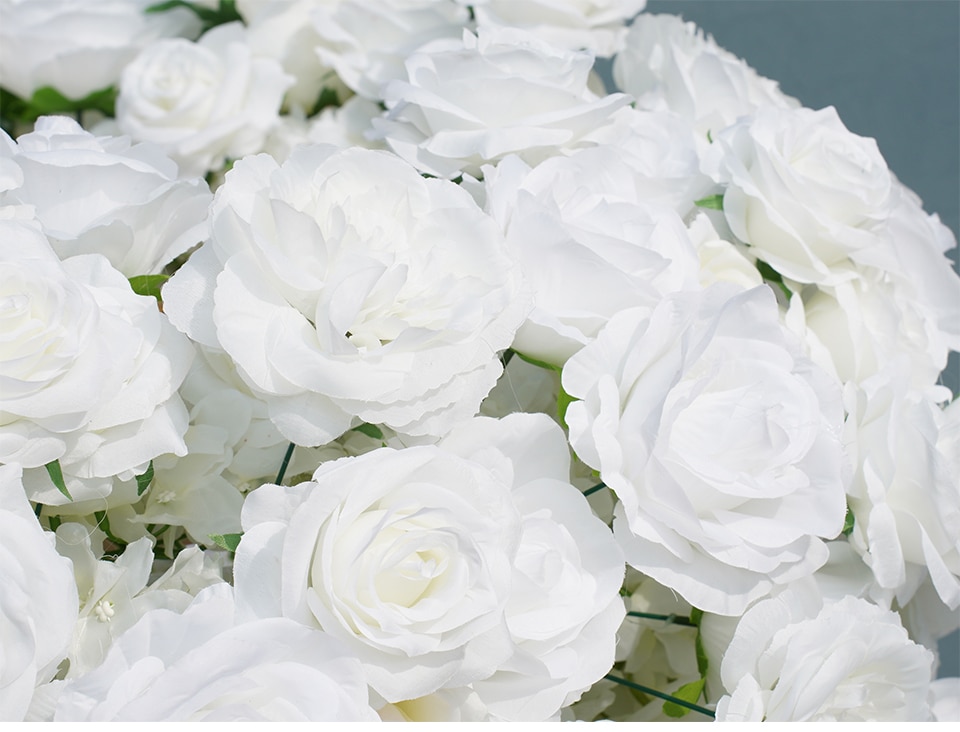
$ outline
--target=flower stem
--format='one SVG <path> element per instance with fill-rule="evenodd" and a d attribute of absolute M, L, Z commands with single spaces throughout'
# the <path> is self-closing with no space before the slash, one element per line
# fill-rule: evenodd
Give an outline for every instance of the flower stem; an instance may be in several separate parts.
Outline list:
<path fill-rule="evenodd" d="M 658 698 L 671 702 L 680 706 L 700 713 L 715 719 L 715 712 L 709 709 L 687 701 L 633 682 L 608 674 L 604 678 L 615 683 L 620 684 Z"/>
<path fill-rule="evenodd" d="M 602 482 L 584 491 L 583 494 L 585 497 L 591 495 L 604 488 L 607 487 L 605 483 Z"/>
<path fill-rule="evenodd" d="M 287 449 L 274 484 L 281 485 L 293 453 L 295 446 L 295 444 L 291 442 Z"/>
<path fill-rule="evenodd" d="M 697 627 L 696 624 L 687 617 L 671 614 L 667 615 L 650 613 L 635 611 L 628 611 L 626 616 L 634 617 L 657 620 L 661 620 L 665 622 L 684 626 Z"/>

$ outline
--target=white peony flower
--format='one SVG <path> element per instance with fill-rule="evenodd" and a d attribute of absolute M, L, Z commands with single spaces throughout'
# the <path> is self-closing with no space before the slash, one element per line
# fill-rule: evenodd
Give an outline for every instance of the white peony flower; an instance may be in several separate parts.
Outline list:
<path fill-rule="evenodd" d="M 63 683 L 58 690 L 52 722 L 97 721 L 156 722 L 195 721 L 379 721 L 367 700 L 368 692 L 359 663 L 331 636 L 280 617 L 237 624 L 234 614 L 233 591 L 224 582 L 202 591 L 182 614 L 161 608 L 149 612 L 117 639 L 101 665 L 82 676 Z"/>
<path fill-rule="evenodd" d="M 721 677 L 729 695 L 718 700 L 717 721 L 829 721 L 927 721 L 931 717 L 927 696 L 930 685 L 933 654 L 909 639 L 896 614 L 855 597 L 824 603 L 811 586 L 787 590 L 776 597 L 759 602 L 745 613 L 722 660 Z"/>
<path fill-rule="evenodd" d="M 846 130 L 832 106 L 821 110 L 784 110 L 768 107 L 717 134 L 704 163 L 713 178 L 724 185 L 723 213 L 734 234 L 750 246 L 754 254 L 785 277 L 803 283 L 833 285 L 856 277 L 853 262 L 861 261 L 890 270 L 894 265 L 885 226 L 900 193 L 873 139 L 860 137 Z"/>
<path fill-rule="evenodd" d="M 476 176 L 484 163 L 495 163 L 512 152 L 532 166 L 548 157 L 590 145 L 584 138 L 607 122 L 612 112 L 630 103 L 630 98 L 620 93 L 601 98 L 588 89 L 588 79 L 594 60 L 590 53 L 565 51 L 548 45 L 533 36 L 512 28 L 480 28 L 476 36 L 465 30 L 462 40 L 440 40 L 426 45 L 406 59 L 407 79 L 392 81 L 381 92 L 389 113 L 373 123 L 376 130 L 392 149 L 426 173 L 451 179 L 463 172 Z"/>
<path fill-rule="evenodd" d="M 522 28 L 556 46 L 571 50 L 586 49 L 600 56 L 609 57 L 621 48 L 627 30 L 624 23 L 645 8 L 646 0 L 479 0 L 472 3 L 478 24 L 484 26 L 504 26 Z"/>
<path fill-rule="evenodd" d="M 268 484 L 250 494 L 243 508 L 244 535 L 236 554 L 235 574 L 238 597 L 250 613 L 259 617 L 286 616 L 338 636 L 359 655 L 372 688 L 389 703 L 412 701 L 444 689 L 471 686 L 489 712 L 505 719 L 546 719 L 574 700 L 612 665 L 616 630 L 624 612 L 618 593 L 624 565 L 607 528 L 591 515 L 583 496 L 568 483 L 568 451 L 560 429 L 544 415 L 513 415 L 500 421 L 482 418 L 462 423 L 437 445 L 375 451 L 321 465 L 311 482 L 287 488 Z"/>
<path fill-rule="evenodd" d="M 502 371 L 497 352 L 508 347 L 529 305 L 518 289 L 518 274 L 493 223 L 463 190 L 445 181 L 426 180 L 392 154 L 358 149 L 339 151 L 325 147 L 302 147 L 281 167 L 267 155 L 240 160 L 219 189 L 212 208 L 212 239 L 181 268 L 164 289 L 165 310 L 173 322 L 197 341 L 226 350 L 255 394 L 267 400 L 271 419 L 288 439 L 301 445 L 320 445 L 338 437 L 358 419 L 413 435 L 442 435 L 459 419 L 471 417 Z"/>
<path fill-rule="evenodd" d="M 0 635 L 4 649 L 0 657 L 0 722 L 18 722 L 23 720 L 37 685 L 49 681 L 66 655 L 78 609 L 78 597 L 69 560 L 60 557 L 53 547 L 53 535 L 41 529 L 26 498 L 20 478 L 21 468 L 15 465 L 0 465 L 0 617 Z"/>
<path fill-rule="evenodd" d="M 19 137 L 15 144 L 0 131 L 0 155 L 14 163 L 20 172 L 19 185 L 0 193 L 0 206 L 30 205 L 56 253 L 62 258 L 85 253 L 100 253 L 127 277 L 159 273 L 164 266 L 207 237 L 206 213 L 212 197 L 204 180 L 179 178 L 177 167 L 158 147 L 150 144 L 132 145 L 127 137 L 97 137 L 83 130 L 74 120 L 64 117 L 41 117 L 32 132 Z"/>
<path fill-rule="evenodd" d="M 313 4 L 311 11 L 312 28 L 320 40 L 314 52 L 324 64 L 333 68 L 348 87 L 358 94 L 371 100 L 379 100 L 382 95 L 381 89 L 385 83 L 404 77 L 404 59 L 411 53 L 428 42 L 440 39 L 458 39 L 470 18 L 468 10 L 455 0 L 327 0 Z"/>
<path fill-rule="evenodd" d="M 601 146 L 545 161 L 533 169 L 512 155 L 495 168 L 485 166 L 486 208 L 505 232 L 507 243 L 519 261 L 524 275 L 534 293 L 535 306 L 515 338 L 514 348 L 525 355 L 559 366 L 591 340 L 615 313 L 633 306 L 653 309 L 667 293 L 698 288 L 698 260 L 681 219 L 673 210 L 645 205 L 642 184 L 637 185 L 634 170 L 620 162 L 616 149 Z"/>
<path fill-rule="evenodd" d="M 841 532 L 845 510 L 840 433 L 842 414 L 839 387 L 802 355 L 779 321 L 776 303 L 770 288 L 760 287 L 732 296 L 730 290 L 717 286 L 703 293 L 671 295 L 649 315 L 642 309 L 627 310 L 613 317 L 594 341 L 569 360 L 563 370 L 563 387 L 575 399 L 566 412 L 572 446 L 582 460 L 600 471 L 601 478 L 620 498 L 613 529 L 631 565 L 681 594 L 692 605 L 714 613 L 736 615 L 775 586 L 812 573 L 827 560 L 827 549 L 818 537 L 833 538 Z"/>
<path fill-rule="evenodd" d="M 69 99 L 78 100 L 117 83 L 123 69 L 145 45 L 158 38 L 178 36 L 193 37 L 200 31 L 200 24 L 195 14 L 182 7 L 159 13 L 144 13 L 145 9 L 157 3 L 152 0 L 0 0 L 0 86 L 27 100 L 38 89 L 50 85 Z"/>
<path fill-rule="evenodd" d="M 42 466 L 59 459 L 69 492 L 76 501 L 103 497 L 112 491 L 113 475 L 129 480 L 146 469 L 150 460 L 164 453 L 185 454 L 186 413 L 177 392 L 194 354 L 189 342 L 167 323 L 153 298 L 135 295 L 126 279 L 99 254 L 78 255 L 61 262 L 38 229 L 21 222 L 0 220 L 0 242 L 4 263 L 0 292 L 6 341 L 0 368 L 0 425 L 0 462 L 20 462 L 28 470 L 24 478 L 31 500 L 61 506 L 70 500 L 58 491 Z"/>
<path fill-rule="evenodd" d="M 284 92 L 294 80 L 273 59 L 254 57 L 247 42 L 243 25 L 237 22 L 215 27 L 194 43 L 181 39 L 162 40 L 149 45 L 124 71 L 117 103 L 117 122 L 121 130 L 135 140 L 153 142 L 161 146 L 180 165 L 183 176 L 201 175 L 221 167 L 227 158 L 238 158 L 261 151 L 269 131 L 276 124 Z"/>
<path fill-rule="evenodd" d="M 707 36 L 691 22 L 684 22 L 679 16 L 640 14 L 633 22 L 614 63 L 613 74 L 618 88 L 636 97 L 638 109 L 668 110 L 686 118 L 694 124 L 704 144 L 708 133 L 716 134 L 742 116 L 752 114 L 764 107 L 788 109 L 800 106 L 798 101 L 782 93 L 776 82 L 760 76 L 742 60 L 717 45 L 711 36 Z"/>

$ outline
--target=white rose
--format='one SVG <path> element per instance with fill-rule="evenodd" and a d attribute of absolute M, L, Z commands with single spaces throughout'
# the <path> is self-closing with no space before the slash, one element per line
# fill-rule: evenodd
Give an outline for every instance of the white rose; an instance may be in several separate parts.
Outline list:
<path fill-rule="evenodd" d="M 194 43 L 181 39 L 162 40 L 149 45 L 124 71 L 117 101 L 117 121 L 121 130 L 136 140 L 158 143 L 179 164 L 183 175 L 202 175 L 223 165 L 227 158 L 237 158 L 260 151 L 269 132 L 276 123 L 284 92 L 293 81 L 273 59 L 254 57 L 247 42 L 243 25 L 238 22 L 215 27 Z"/>
<path fill-rule="evenodd" d="M 831 285 L 856 277 L 851 260 L 872 264 L 886 263 L 885 270 L 894 267 L 885 226 L 899 193 L 874 140 L 855 135 L 845 128 L 832 106 L 818 111 L 765 108 L 718 134 L 705 161 L 705 168 L 724 186 L 723 213 L 734 234 L 752 247 L 753 253 L 782 275 L 798 282 Z"/>
<path fill-rule="evenodd" d="M 449 182 L 423 179 L 413 168 L 389 153 L 354 149 L 343 151 L 319 147 L 299 147 L 282 167 L 267 155 L 240 160 L 218 191 L 212 209 L 212 239 L 181 268 L 164 289 L 165 310 L 177 326 L 202 343 L 224 349 L 235 361 L 244 380 L 268 403 L 271 418 L 285 437 L 301 445 L 321 445 L 342 434 L 357 419 L 414 435 L 441 435 L 457 420 L 472 416 L 503 370 L 496 353 L 508 347 L 529 306 L 518 287 L 519 272 L 507 256 L 499 233 L 466 192 Z"/>
<path fill-rule="evenodd" d="M 600 471 L 601 478 L 619 497 L 614 530 L 629 564 L 678 592 L 694 606 L 720 614 L 740 615 L 750 602 L 769 593 L 774 586 L 813 572 L 827 560 L 827 549 L 818 537 L 833 538 L 841 532 L 845 510 L 839 434 L 842 412 L 838 386 L 804 357 L 779 322 L 774 294 L 764 286 L 731 297 L 730 290 L 717 285 L 704 293 L 669 295 L 649 317 L 644 309 L 627 310 L 613 317 L 594 341 L 569 360 L 563 370 L 563 388 L 577 400 L 566 411 L 571 443 L 581 460 Z"/>
<path fill-rule="evenodd" d="M 4 264 L 0 288 L 6 345 L 0 365 L 0 410 L 0 462 L 20 462 L 28 470 L 25 479 L 31 499 L 55 506 L 69 501 L 55 488 L 42 466 L 59 459 L 71 495 L 78 501 L 105 496 L 112 489 L 112 475 L 132 479 L 135 473 L 143 472 L 152 458 L 167 452 L 185 454 L 186 412 L 176 392 L 194 355 L 190 343 L 170 326 L 152 298 L 135 295 L 126 279 L 100 255 L 78 255 L 61 262 L 38 229 L 20 222 L 0 220 L 0 243 Z"/>
<path fill-rule="evenodd" d="M 249 495 L 243 509 L 244 535 L 236 554 L 235 579 L 239 599 L 258 617 L 284 616 L 323 629 L 344 641 L 361 658 L 371 687 L 389 703 L 425 696 L 444 686 L 461 686 L 490 675 L 511 653 L 503 612 L 512 585 L 512 564 L 520 539 L 520 517 L 503 478 L 486 467 L 428 445 L 399 451 L 387 448 L 321 465 L 310 482 L 288 487 L 265 485 Z"/>
<path fill-rule="evenodd" d="M 462 423 L 439 444 L 396 450 L 387 448 L 321 465 L 312 482 L 291 487 L 263 486 L 247 497 L 243 517 L 245 532 L 237 552 L 235 570 L 238 595 L 251 613 L 263 617 L 284 615 L 342 638 L 361 658 L 371 686 L 389 703 L 418 699 L 440 689 L 471 686 L 491 713 L 511 720 L 545 719 L 573 700 L 612 665 L 616 631 L 624 611 L 618 592 L 624 567 L 607 528 L 591 514 L 584 498 L 568 481 L 568 449 L 559 427 L 543 415 L 513 415 L 502 420 L 480 418 Z"/>
<path fill-rule="evenodd" d="M 107 257 L 113 266 L 129 277 L 158 273 L 165 265 L 207 237 L 206 212 L 212 197 L 204 180 L 179 178 L 177 167 L 158 147 L 148 144 L 132 145 L 127 137 L 97 137 L 83 130 L 74 120 L 64 117 L 41 117 L 31 133 L 19 137 L 16 144 L 7 139 L 9 152 L 0 150 L 22 172 L 19 185 L 0 193 L 0 206 L 30 205 L 59 257 L 96 252 Z"/>
<path fill-rule="evenodd" d="M 38 88 L 51 86 L 69 99 L 78 100 L 118 82 L 123 69 L 145 45 L 158 38 L 177 36 L 193 36 L 199 32 L 200 24 L 195 14 L 182 7 L 159 13 L 144 13 L 145 9 L 156 4 L 153 0 L 1 0 L 0 9 L 0 86 L 27 100 Z"/>
<path fill-rule="evenodd" d="M 61 660 L 65 657 L 78 610 L 78 596 L 70 562 L 57 554 L 52 543 L 53 535 L 41 529 L 24 493 L 20 465 L 0 465 L 0 584 L 0 635 L 3 639 L 3 652 L 0 658 L 0 721 L 18 722 L 24 719 L 36 686 L 52 679 Z"/>
<path fill-rule="evenodd" d="M 494 448 L 513 462 L 513 498 L 522 518 L 520 542 L 513 562 L 513 586 L 505 610 L 506 624 L 515 647 L 514 654 L 491 676 L 471 684 L 491 715 L 503 721 L 547 721 L 574 702 L 612 667 L 618 630 L 626 612 L 619 592 L 624 576 L 624 560 L 608 527 L 593 514 L 582 493 L 570 484 L 569 449 L 561 428 L 544 415 L 519 414 L 500 420 L 478 419 L 460 425 L 438 445 L 478 462 L 489 462 L 484 454 Z"/>
<path fill-rule="evenodd" d="M 927 311 L 920 309 L 917 302 L 904 297 L 896 282 L 882 272 L 871 268 L 858 269 L 857 279 L 829 286 L 806 286 L 790 303 L 798 323 L 802 320 L 802 333 L 814 361 L 843 382 L 850 381 L 860 383 L 881 372 L 894 360 L 905 359 L 909 364 L 902 376 L 912 388 L 923 389 L 933 386 L 947 364 L 948 349 L 944 335 Z"/>
<path fill-rule="evenodd" d="M 630 103 L 630 98 L 620 93 L 601 98 L 588 89 L 588 79 L 594 60 L 590 53 L 565 51 L 551 46 L 526 33 L 512 28 L 480 28 L 476 36 L 465 30 L 462 41 L 433 41 L 406 59 L 407 80 L 390 81 L 381 92 L 389 112 L 373 125 L 390 147 L 421 170 L 440 177 L 453 178 L 463 172 L 477 175 L 483 163 L 494 163 L 513 152 L 532 165 L 548 157 L 589 145 L 583 138 L 608 122 L 611 112 Z"/>
<path fill-rule="evenodd" d="M 909 639 L 896 614 L 858 598 L 847 597 L 837 602 L 823 603 L 813 587 L 807 586 L 786 591 L 754 605 L 744 614 L 722 659 L 721 676 L 729 695 L 718 700 L 717 721 L 926 721 L 931 717 L 927 699 L 934 655 Z"/>
<path fill-rule="evenodd" d="M 379 100 L 384 83 L 404 77 L 404 59 L 417 48 L 437 39 L 457 39 L 469 21 L 469 10 L 454 0 L 338 0 L 334 2 L 315 3 L 311 13 L 313 28 L 320 40 L 315 52 L 323 63 L 334 68 L 345 84 L 358 94 L 372 100 Z"/>
<path fill-rule="evenodd" d="M 287 161 L 296 145 L 321 144 L 333 145 L 340 148 L 357 147 L 372 149 L 384 149 L 382 141 L 371 141 L 366 138 L 366 133 L 372 129 L 372 120 L 383 112 L 377 103 L 359 96 L 352 96 L 342 105 L 325 107 L 319 114 L 308 120 L 298 116 L 289 115 L 281 117 L 279 125 L 273 129 L 264 146 L 264 151 L 281 163 Z"/>
<path fill-rule="evenodd" d="M 65 682 L 58 691 L 52 722 L 101 721 L 154 722 L 197 721 L 378 721 L 368 702 L 366 685 L 358 661 L 330 636 L 281 617 L 237 624 L 234 615 L 233 593 L 229 586 L 222 582 L 205 590 L 181 614 L 160 608 L 147 613 L 116 640 L 102 664 L 85 675 Z"/>
<path fill-rule="evenodd" d="M 681 218 L 670 209 L 646 206 L 642 188 L 631 168 L 619 161 L 617 150 L 606 146 L 579 151 L 571 156 L 548 159 L 533 169 L 512 155 L 495 168 L 484 167 L 487 208 L 501 226 L 536 300 L 532 311 L 518 332 L 513 347 L 525 355 L 559 366 L 591 340 L 614 314 L 629 307 L 644 307 L 651 311 L 667 293 L 698 288 L 698 260 Z"/>
<path fill-rule="evenodd" d="M 849 540 L 873 572 L 878 585 L 894 596 L 901 607 L 906 605 L 927 572 L 943 603 L 955 611 L 960 605 L 960 473 L 958 455 L 960 412 L 954 405 L 945 413 L 923 393 L 909 391 L 901 362 L 857 386 L 848 383 L 844 399 L 848 415 L 845 438 L 856 458 L 856 472 L 849 490 L 849 504 L 856 520 Z"/>
<path fill-rule="evenodd" d="M 634 173 L 634 185 L 646 203 L 672 208 L 684 218 L 696 212 L 694 202 L 702 198 L 712 189 L 714 184 L 700 169 L 700 156 L 693 128 L 689 121 L 674 113 L 662 111 L 646 111 L 629 106 L 618 110 L 610 117 L 610 123 L 589 134 L 588 139 L 598 144 L 614 147 L 622 163 L 626 164 Z"/>
<path fill-rule="evenodd" d="M 237 0 L 236 6 L 247 27 L 249 45 L 256 57 L 275 59 L 292 78 L 294 82 L 285 95 L 288 106 L 308 115 L 317 103 L 323 89 L 336 91 L 341 101 L 351 94 L 331 67 L 321 62 L 317 52 L 321 40 L 311 20 L 312 13 L 323 3 L 336 4 L 340 0 Z"/>
<path fill-rule="evenodd" d="M 637 107 L 644 109 L 665 109 L 689 119 L 696 127 L 704 144 L 709 131 L 714 135 L 744 115 L 752 114 L 762 107 L 792 108 L 800 106 L 798 101 L 780 92 L 777 82 L 761 77 L 741 59 L 721 48 L 691 22 L 684 22 L 679 16 L 640 14 L 634 21 L 614 63 L 613 74 L 618 87 L 637 98 Z"/>
<path fill-rule="evenodd" d="M 624 23 L 645 8 L 646 0 L 538 0 L 481 0 L 472 3 L 478 24 L 483 26 L 494 25 L 523 28 L 553 45 L 573 50 L 587 49 L 603 57 L 611 56 L 620 49 L 627 31 Z"/>

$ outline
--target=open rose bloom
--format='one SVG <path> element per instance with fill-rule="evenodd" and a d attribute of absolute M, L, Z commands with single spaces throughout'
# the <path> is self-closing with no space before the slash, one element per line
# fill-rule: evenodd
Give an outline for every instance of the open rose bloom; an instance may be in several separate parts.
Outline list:
<path fill-rule="evenodd" d="M 960 681 L 938 677 L 937 642 L 960 626 L 960 406 L 939 376 L 960 345 L 960 280 L 946 256 L 957 239 L 891 171 L 874 141 L 849 131 L 834 108 L 810 110 L 681 18 L 643 13 L 645 0 L 202 0 L 164 8 L 145 1 L 0 0 L 0 323 L 0 721 L 959 721 Z"/>

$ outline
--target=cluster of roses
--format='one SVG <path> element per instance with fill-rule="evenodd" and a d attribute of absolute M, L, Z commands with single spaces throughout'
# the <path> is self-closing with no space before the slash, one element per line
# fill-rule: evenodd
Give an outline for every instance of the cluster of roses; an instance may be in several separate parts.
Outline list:
<path fill-rule="evenodd" d="M 958 716 L 957 679 L 934 681 L 936 641 L 960 624 L 960 407 L 937 381 L 951 350 L 960 350 L 960 281 L 944 255 L 956 240 L 889 171 L 874 142 L 848 132 L 833 109 L 808 110 L 680 18 L 640 14 L 645 0 L 254 0 L 155 3 L 150 0 L 0 0 L 0 84 L 13 137 L 0 132 L 0 578 L 0 717 L 6 720 L 655 720 L 689 715 L 732 720 L 942 720 Z M 618 93 L 607 93 L 594 68 L 596 57 L 611 57 Z M 76 117 L 40 116 L 58 106 L 83 110 Z"/>

